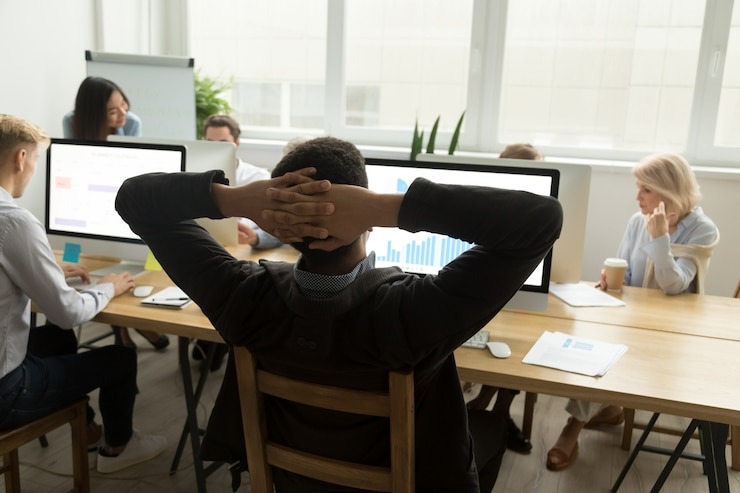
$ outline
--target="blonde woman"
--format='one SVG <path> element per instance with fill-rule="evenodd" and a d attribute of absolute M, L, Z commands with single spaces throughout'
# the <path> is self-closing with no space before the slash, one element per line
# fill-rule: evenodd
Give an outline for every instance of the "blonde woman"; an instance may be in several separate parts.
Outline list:
<path fill-rule="evenodd" d="M 681 256 L 678 251 L 692 246 L 709 253 L 720 237 L 716 226 L 698 205 L 701 198 L 699 186 L 690 165 L 682 156 L 672 153 L 650 155 L 638 163 L 633 170 L 636 181 L 637 191 L 636 199 L 640 210 L 631 216 L 616 255 L 628 261 L 624 284 L 630 286 L 656 287 L 669 295 L 695 290 L 698 269 L 706 269 L 708 262 L 708 254 L 703 263 Z M 578 452 L 578 438 L 582 428 L 591 428 L 603 425 L 619 425 L 625 420 L 622 410 L 619 406 L 595 406 L 589 402 L 570 400 L 565 408 L 571 416 L 552 449 L 548 452 L 547 468 L 554 471 L 565 469 L 575 460 Z M 603 271 L 597 288 L 606 289 L 607 285 Z"/>

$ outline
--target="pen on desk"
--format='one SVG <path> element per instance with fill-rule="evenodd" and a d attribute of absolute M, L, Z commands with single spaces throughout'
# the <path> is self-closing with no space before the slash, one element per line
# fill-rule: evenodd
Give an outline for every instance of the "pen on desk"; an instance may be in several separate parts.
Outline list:
<path fill-rule="evenodd" d="M 153 302 L 172 301 L 184 301 L 189 300 L 189 297 L 176 297 L 172 298 L 157 298 L 150 300 Z"/>

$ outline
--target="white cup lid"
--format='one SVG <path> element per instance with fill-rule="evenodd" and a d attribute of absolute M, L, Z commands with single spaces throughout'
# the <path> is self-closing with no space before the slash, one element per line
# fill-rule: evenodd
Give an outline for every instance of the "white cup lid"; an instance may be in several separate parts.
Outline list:
<path fill-rule="evenodd" d="M 628 265 L 627 261 L 621 258 L 607 258 L 604 263 L 604 266 L 609 267 L 627 267 Z"/>

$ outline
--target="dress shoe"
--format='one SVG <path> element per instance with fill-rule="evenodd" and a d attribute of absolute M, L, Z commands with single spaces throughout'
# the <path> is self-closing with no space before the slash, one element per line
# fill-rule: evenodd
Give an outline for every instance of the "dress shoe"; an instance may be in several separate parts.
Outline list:
<path fill-rule="evenodd" d="M 158 334 L 154 332 L 135 329 L 139 334 L 143 337 L 158 351 L 164 350 L 170 343 L 168 336 L 163 334 Z"/>
<path fill-rule="evenodd" d="M 510 417 L 509 417 L 507 428 L 507 447 L 508 449 L 521 454 L 530 454 L 532 449 L 532 445 L 530 441 L 523 433 Z"/>

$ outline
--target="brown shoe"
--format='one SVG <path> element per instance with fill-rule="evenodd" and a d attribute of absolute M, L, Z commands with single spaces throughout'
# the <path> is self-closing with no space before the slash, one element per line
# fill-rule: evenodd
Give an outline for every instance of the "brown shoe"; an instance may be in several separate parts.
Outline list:
<path fill-rule="evenodd" d="M 546 465 L 547 469 L 551 471 L 559 471 L 567 468 L 574 462 L 577 457 L 579 448 L 578 443 L 576 442 L 572 452 L 569 456 L 565 451 L 554 447 L 548 451 Z"/>

